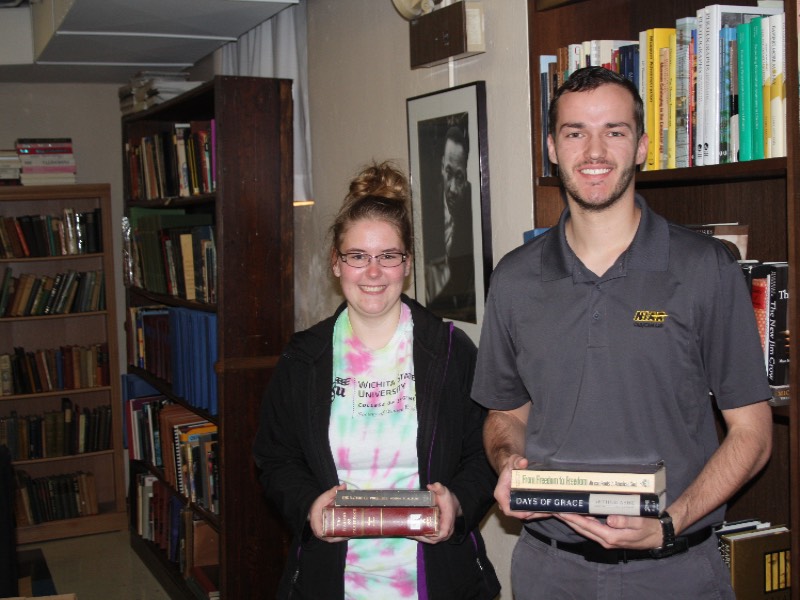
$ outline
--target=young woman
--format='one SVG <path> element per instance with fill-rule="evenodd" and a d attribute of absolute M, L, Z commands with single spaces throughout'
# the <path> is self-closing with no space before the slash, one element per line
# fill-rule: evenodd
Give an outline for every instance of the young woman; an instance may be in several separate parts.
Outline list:
<path fill-rule="evenodd" d="M 331 269 L 340 281 L 345 300 L 334 315 L 303 332 L 296 333 L 284 351 L 263 400 L 254 453 L 266 494 L 278 507 L 292 530 L 293 542 L 279 592 L 279 598 L 348 599 L 414 598 L 425 599 L 493 599 L 501 589 L 477 526 L 492 504 L 496 478 L 484 455 L 482 439 L 483 410 L 469 398 L 477 349 L 462 331 L 436 317 L 401 292 L 411 271 L 413 254 L 408 187 L 406 177 L 388 163 L 370 165 L 350 182 L 350 190 L 332 227 Z M 409 538 L 322 538 L 322 508 L 332 504 L 337 490 L 346 489 L 432 489 L 441 516 L 438 534 Z"/>

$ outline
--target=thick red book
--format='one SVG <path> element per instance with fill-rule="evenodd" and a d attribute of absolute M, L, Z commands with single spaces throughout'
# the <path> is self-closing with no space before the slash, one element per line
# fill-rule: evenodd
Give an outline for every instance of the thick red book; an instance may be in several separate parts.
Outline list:
<path fill-rule="evenodd" d="M 334 507 L 323 508 L 323 537 L 399 537 L 435 534 L 439 528 L 439 507 Z"/>

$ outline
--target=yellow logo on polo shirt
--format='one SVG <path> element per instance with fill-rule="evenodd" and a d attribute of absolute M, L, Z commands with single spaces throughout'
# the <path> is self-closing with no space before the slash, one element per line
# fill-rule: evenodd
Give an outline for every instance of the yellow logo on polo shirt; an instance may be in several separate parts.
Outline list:
<path fill-rule="evenodd" d="M 634 315 L 633 320 L 635 325 L 639 327 L 663 327 L 665 321 L 668 315 L 665 311 L 637 310 Z"/>

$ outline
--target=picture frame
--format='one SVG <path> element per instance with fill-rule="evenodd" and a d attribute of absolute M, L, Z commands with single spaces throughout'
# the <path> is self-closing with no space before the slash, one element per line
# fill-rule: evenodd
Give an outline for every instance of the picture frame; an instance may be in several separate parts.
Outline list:
<path fill-rule="evenodd" d="M 407 110 L 410 176 L 415 243 L 414 282 L 416 299 L 440 317 L 455 322 L 476 341 L 479 336 L 492 266 L 490 185 L 486 109 L 486 86 L 484 81 L 477 81 L 444 90 L 407 98 Z"/>

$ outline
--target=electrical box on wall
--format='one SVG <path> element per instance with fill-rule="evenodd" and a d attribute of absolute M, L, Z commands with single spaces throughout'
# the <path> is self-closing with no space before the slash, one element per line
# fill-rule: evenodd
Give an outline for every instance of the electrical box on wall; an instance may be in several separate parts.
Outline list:
<path fill-rule="evenodd" d="M 485 52 L 484 19 L 482 3 L 477 1 L 463 0 L 421 16 L 410 22 L 410 48 L 411 68 L 431 67 L 446 62 L 451 58 L 458 59 Z"/>

